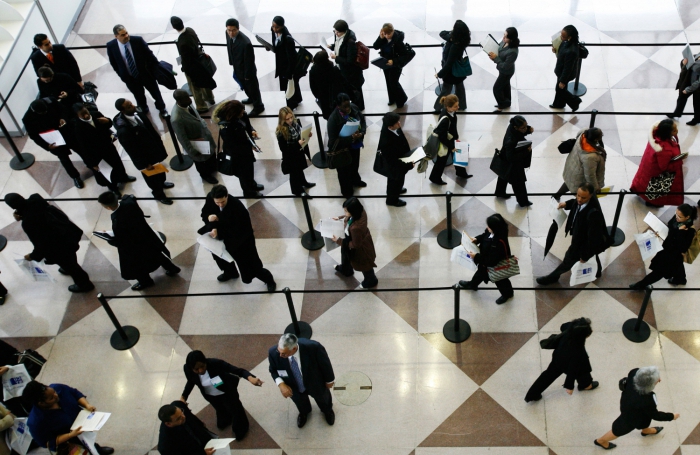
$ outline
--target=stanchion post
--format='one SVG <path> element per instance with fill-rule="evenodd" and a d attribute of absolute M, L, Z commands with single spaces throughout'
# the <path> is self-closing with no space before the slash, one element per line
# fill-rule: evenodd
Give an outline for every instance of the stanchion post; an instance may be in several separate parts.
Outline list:
<path fill-rule="evenodd" d="M 308 203 L 308 195 L 304 192 L 301 196 L 307 224 L 309 230 L 302 235 L 301 242 L 302 246 L 306 249 L 312 251 L 320 249 L 326 244 L 320 232 L 315 230 L 313 224 Z"/>
<path fill-rule="evenodd" d="M 140 337 L 140 334 L 137 328 L 132 326 L 126 326 L 122 327 L 108 304 L 106 299 L 102 293 L 98 293 L 97 297 L 116 329 L 116 330 L 111 336 L 110 343 L 113 348 L 117 350 L 126 350 L 134 346 L 138 341 Z"/>
<path fill-rule="evenodd" d="M 291 294 L 291 290 L 286 286 L 283 290 L 288 306 L 292 323 L 286 327 L 284 333 L 293 333 L 299 338 L 311 339 L 312 333 L 311 325 L 303 321 L 298 321 Z"/>
<path fill-rule="evenodd" d="M 577 70 L 576 77 L 574 81 L 568 83 L 567 90 L 572 94 L 576 96 L 583 96 L 586 94 L 587 90 L 586 86 L 579 82 L 580 75 L 582 64 L 582 60 L 580 57 L 577 61 Z"/>
<path fill-rule="evenodd" d="M 471 329 L 468 323 L 460 318 L 460 293 L 461 289 L 459 285 L 455 284 L 453 287 L 454 293 L 454 319 L 446 322 L 443 328 L 443 334 L 448 341 L 455 343 L 460 343 L 468 339 L 471 333 Z"/>
<path fill-rule="evenodd" d="M 612 226 L 607 226 L 608 234 L 612 240 L 611 246 L 619 246 L 623 244 L 625 240 L 625 235 L 623 231 L 617 227 L 618 225 L 619 219 L 624 198 L 627 193 L 623 188 L 620 192 Z"/>
<path fill-rule="evenodd" d="M 445 230 L 441 231 L 438 235 L 437 240 L 440 246 L 446 249 L 453 249 L 461 243 L 461 234 L 452 227 L 452 216 L 451 199 L 453 194 L 449 191 L 445 193 L 446 199 L 446 206 L 447 214 L 446 221 L 447 225 Z"/>
<path fill-rule="evenodd" d="M 638 317 L 627 320 L 623 325 L 622 330 L 625 337 L 632 342 L 639 343 L 646 341 L 650 336 L 650 327 L 643 319 L 653 290 L 653 286 L 649 285 L 645 289 L 645 294 Z"/>
<path fill-rule="evenodd" d="M 319 152 L 314 155 L 311 160 L 313 165 L 319 169 L 323 169 L 328 168 L 327 158 L 323 138 L 323 134 L 321 129 L 319 120 L 320 114 L 316 111 L 313 112 L 315 126 L 319 148 Z"/>
<path fill-rule="evenodd" d="M 189 169 L 193 164 L 193 159 L 189 156 L 183 156 L 180 149 L 176 136 L 173 129 L 171 121 L 171 117 L 168 113 L 162 116 L 165 121 L 167 125 L 171 138 L 174 147 L 176 152 L 176 156 L 171 159 L 170 163 L 170 167 L 174 170 L 179 171 L 183 171 Z"/>
<path fill-rule="evenodd" d="M 589 128 L 594 128 L 595 126 L 596 117 L 598 113 L 598 111 L 597 109 L 593 109 L 591 112 L 591 117 L 590 121 Z"/>
<path fill-rule="evenodd" d="M 0 121 L 0 129 L 10 145 L 15 155 L 10 161 L 10 165 L 11 169 L 16 170 L 23 170 L 28 168 L 34 164 L 35 160 L 34 156 L 29 153 L 21 153 L 17 147 L 14 141 L 11 137 L 9 132 L 1 119 Z"/>

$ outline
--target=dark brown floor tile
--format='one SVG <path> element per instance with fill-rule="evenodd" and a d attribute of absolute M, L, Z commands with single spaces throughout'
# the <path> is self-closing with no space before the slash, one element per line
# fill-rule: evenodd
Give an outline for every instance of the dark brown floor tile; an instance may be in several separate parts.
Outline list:
<path fill-rule="evenodd" d="M 691 432 L 683 443 L 683 445 L 700 445 L 700 424 L 698 424 L 692 432 Z"/>
<path fill-rule="evenodd" d="M 345 277 L 333 270 L 337 263 L 323 250 L 309 251 L 305 284 L 305 290 L 328 290 L 349 291 L 360 285 L 356 277 Z M 348 294 L 348 292 L 334 292 L 330 293 L 304 293 L 300 320 L 311 323 Z M 355 272 L 357 276 L 361 279 L 361 273 Z"/>
<path fill-rule="evenodd" d="M 29 239 L 26 235 L 22 227 L 21 223 L 13 220 L 12 222 L 0 230 L 0 234 L 6 238 L 11 241 L 29 241 Z"/>
<path fill-rule="evenodd" d="M 549 455 L 557 455 L 550 447 L 549 451 Z"/>
<path fill-rule="evenodd" d="M 458 177 L 456 176 L 456 166 L 449 166 L 445 168 L 444 174 L 456 182 L 457 185 L 468 190 L 472 193 L 476 193 L 482 190 L 487 185 L 498 177 L 490 169 L 492 158 L 470 158 L 467 170 L 468 173 L 473 175 L 473 177 L 466 179 Z"/>
<path fill-rule="evenodd" d="M 680 446 L 674 453 L 673 455 L 682 455 L 682 452 Z"/>
<path fill-rule="evenodd" d="M 526 446 L 545 446 L 542 442 L 501 406 L 482 389 L 479 389 L 452 413 L 433 433 L 420 443 L 418 447 L 503 447 Z M 487 415 L 488 419 L 483 418 Z"/>
<path fill-rule="evenodd" d="M 384 267 L 377 272 L 377 276 L 383 288 L 414 288 L 419 286 L 420 254 L 420 242 L 416 241 Z M 418 291 L 413 292 L 373 292 L 377 296 L 416 330 L 418 330 Z"/>
<path fill-rule="evenodd" d="M 268 202 L 263 199 L 260 202 L 249 207 L 249 212 L 254 229 L 256 238 L 300 238 L 302 234 L 301 230 L 297 226 L 292 223 L 273 206 Z"/>
<path fill-rule="evenodd" d="M 248 335 L 181 335 L 182 340 L 193 350 L 200 350 L 208 357 L 222 359 L 236 366 L 251 371 L 267 358 L 269 348 L 276 345 L 280 338 L 279 334 L 262 335 L 250 334 Z M 263 377 L 262 380 L 266 382 L 268 378 Z"/>
<path fill-rule="evenodd" d="M 603 141 L 607 149 L 611 149 L 620 153 L 623 153 L 622 147 L 619 134 L 616 117 L 613 115 L 600 115 L 596 117 L 595 127 L 599 128 L 603 131 L 604 135 Z M 611 92 L 608 91 L 590 104 L 585 110 L 591 110 L 595 109 L 599 111 L 615 111 L 615 107 L 613 103 Z M 579 126 L 582 128 L 588 128 L 590 125 L 590 116 L 583 116 L 584 122 Z"/>
<path fill-rule="evenodd" d="M 700 360 L 700 331 L 666 331 L 662 333 L 672 341 L 698 360 Z"/>
<path fill-rule="evenodd" d="M 68 190 L 74 187 L 73 179 L 69 177 L 60 162 L 54 161 L 37 161 L 34 165 L 26 170 L 44 190 L 52 197 L 57 197 Z M 84 181 L 93 176 L 93 172 L 89 170 L 81 163 L 73 163 Z"/>
<path fill-rule="evenodd" d="M 491 215 L 497 213 L 476 198 L 472 198 L 453 211 L 452 218 L 453 227 L 458 230 L 466 230 L 471 236 L 475 236 L 484 232 L 486 228 L 486 218 Z M 442 230 L 446 229 L 446 218 L 430 230 L 422 237 L 429 238 L 436 237 Z M 526 234 L 506 220 L 509 227 L 509 236 L 525 237 Z M 457 199 L 453 197 L 453 202 Z"/>
<path fill-rule="evenodd" d="M 15 348 L 20 352 L 29 349 L 36 350 L 52 339 L 54 337 L 3 337 L 2 340 Z"/>
<path fill-rule="evenodd" d="M 233 441 L 230 445 L 231 449 L 237 450 L 250 449 L 278 449 L 279 445 L 274 440 L 246 410 L 246 412 L 249 422 L 249 430 L 244 440 L 240 441 Z M 232 437 L 232 432 L 230 426 L 222 430 L 218 429 L 216 423 L 216 412 L 212 405 L 207 405 L 203 410 L 195 415 L 206 425 L 208 429 L 222 438 L 228 438 Z M 238 387 L 244 387 L 246 384 L 241 383 Z"/>
<path fill-rule="evenodd" d="M 614 85 L 612 89 L 641 89 L 664 88 L 674 88 L 678 80 L 680 68 L 675 68 L 678 72 L 673 72 L 666 68 L 651 60 L 647 60 L 627 76 Z"/>
<path fill-rule="evenodd" d="M 533 149 L 542 142 L 549 138 L 552 134 L 564 125 L 567 122 L 555 114 L 562 111 L 551 109 L 537 102 L 518 90 L 518 99 L 519 111 L 524 112 L 553 112 L 552 116 L 540 115 L 526 117 L 530 126 L 534 127 L 534 132 L 528 136 L 528 140 L 532 142 Z M 554 88 L 556 80 L 552 74 L 552 89 L 551 93 L 552 101 L 554 100 Z"/>
<path fill-rule="evenodd" d="M 540 329 L 550 321 L 555 316 L 572 300 L 577 296 L 580 290 L 568 287 L 568 280 L 569 274 L 563 274 L 559 282 L 545 287 L 556 289 L 558 291 L 539 290 L 535 290 L 537 316 L 538 320 L 538 329 Z M 531 239 L 530 241 L 531 247 L 533 275 L 533 286 L 539 287 L 535 280 L 538 277 L 547 275 L 555 269 L 562 261 L 551 253 L 544 257 L 544 248 L 538 243 Z"/>
<path fill-rule="evenodd" d="M 472 333 L 469 339 L 462 343 L 452 343 L 445 339 L 442 333 L 433 333 L 422 336 L 480 386 L 485 382 L 532 337 L 534 333 Z"/>

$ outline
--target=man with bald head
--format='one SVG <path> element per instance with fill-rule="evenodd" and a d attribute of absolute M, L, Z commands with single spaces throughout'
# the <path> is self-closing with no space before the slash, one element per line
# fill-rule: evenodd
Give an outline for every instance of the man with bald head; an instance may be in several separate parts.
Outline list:
<path fill-rule="evenodd" d="M 176 103 L 171 112 L 171 122 L 177 138 L 185 152 L 191 157 L 203 181 L 216 185 L 219 181 L 213 176 L 216 172 L 216 144 L 211 133 L 208 128 L 206 122 L 202 119 L 192 103 L 192 99 L 188 93 L 179 89 L 172 92 Z M 209 142 L 208 154 L 204 153 L 194 145 L 197 140 L 200 144 Z"/>

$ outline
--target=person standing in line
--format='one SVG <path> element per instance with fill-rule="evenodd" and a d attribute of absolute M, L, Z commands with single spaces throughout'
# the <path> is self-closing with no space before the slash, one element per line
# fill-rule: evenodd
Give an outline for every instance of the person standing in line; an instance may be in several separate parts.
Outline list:
<path fill-rule="evenodd" d="M 76 103 L 80 101 L 80 94 L 84 91 L 68 74 L 62 73 L 55 73 L 49 66 L 37 69 L 38 76 L 37 83 L 40 98 L 47 98 L 56 103 L 60 106 L 64 116 L 71 118 L 73 117 L 72 106 Z"/>
<path fill-rule="evenodd" d="M 186 404 L 180 401 L 175 401 L 170 404 L 162 406 L 158 412 L 158 417 L 161 421 L 157 448 L 160 455 L 212 455 L 216 452 L 214 448 L 205 448 L 206 444 L 216 436 L 208 430 L 202 421 L 193 414 Z"/>
<path fill-rule="evenodd" d="M 14 210 L 13 215 L 16 221 L 21 221 L 23 230 L 31 242 L 34 248 L 32 252 L 24 256 L 24 259 L 38 261 L 45 260 L 47 264 L 58 264 L 60 274 L 69 275 L 74 279 L 74 284 L 68 287 L 69 291 L 75 293 L 87 292 L 95 288 L 87 274 L 78 263 L 77 253 L 83 233 L 81 229 L 71 221 L 65 213 L 56 207 L 48 204 L 39 194 L 33 194 L 27 199 L 16 193 L 10 193 L 5 196 L 5 203 Z"/>
<path fill-rule="evenodd" d="M 388 105 L 396 104 L 396 108 L 402 108 L 408 99 L 406 94 L 399 81 L 403 66 L 401 60 L 406 53 L 406 48 L 404 42 L 404 32 L 395 29 L 391 23 L 385 23 L 380 30 L 379 36 L 375 41 L 373 45 L 374 49 L 379 50 L 380 56 L 388 60 L 387 67 L 383 69 L 389 100 Z"/>
<path fill-rule="evenodd" d="M 208 233 L 212 238 L 223 240 L 226 250 L 233 258 L 234 262 L 230 263 L 213 254 L 213 258 L 222 272 L 216 279 L 221 283 L 240 276 L 235 266 L 237 265 L 243 282 L 247 284 L 251 283 L 253 278 L 257 278 L 265 283 L 269 292 L 275 292 L 276 284 L 270 271 L 264 268 L 256 247 L 254 233 L 248 210 L 239 200 L 229 195 L 226 187 L 222 185 L 215 185 L 207 196 L 205 204 L 201 212 L 201 218 L 206 225 L 197 232 L 201 234 Z"/>
<path fill-rule="evenodd" d="M 302 102 L 302 96 L 299 84 L 299 80 L 302 75 L 295 73 L 297 58 L 297 52 L 295 46 L 295 42 L 285 25 L 284 17 L 279 16 L 275 16 L 271 25 L 272 43 L 272 50 L 275 54 L 275 62 L 276 66 L 275 77 L 279 78 L 280 87 L 280 91 L 287 92 L 288 81 L 292 80 L 294 87 L 294 93 L 292 97 L 286 100 L 287 107 L 293 110 Z"/>
<path fill-rule="evenodd" d="M 194 350 L 187 355 L 185 364 L 183 368 L 187 382 L 181 396 L 180 401 L 187 404 L 187 399 L 196 384 L 202 395 L 216 410 L 217 422 L 217 427 L 222 430 L 231 424 L 233 435 L 237 441 L 242 441 L 249 431 L 249 422 L 244 407 L 240 400 L 237 388 L 239 383 L 239 379 L 243 378 L 252 384 L 259 387 L 263 385 L 263 381 L 258 378 L 248 371 L 230 364 L 226 361 L 214 358 L 206 358 L 202 351 Z"/>
<path fill-rule="evenodd" d="M 354 270 L 359 271 L 363 274 L 362 289 L 368 289 L 377 286 L 378 280 L 374 271 L 376 254 L 371 234 L 367 226 L 368 218 L 363 206 L 357 198 L 351 197 L 343 203 L 344 215 L 333 219 L 345 221 L 345 238 L 341 239 L 333 236 L 332 240 L 341 246 L 341 264 L 335 266 L 335 270 L 343 275 L 348 277 L 354 275 Z"/>
<path fill-rule="evenodd" d="M 351 102 L 350 97 L 344 93 L 339 93 L 336 102 L 336 108 L 330 116 L 326 126 L 330 151 L 348 148 L 351 156 L 351 162 L 347 165 L 336 169 L 342 195 L 347 198 L 353 197 L 354 187 L 366 187 L 367 185 L 361 178 L 359 173 L 360 157 L 360 151 L 364 146 L 363 139 L 367 129 L 365 119 L 359 106 Z M 359 129 L 349 137 L 341 137 L 340 134 L 344 125 L 349 122 L 360 121 Z"/>
<path fill-rule="evenodd" d="M 323 345 L 315 341 L 297 337 L 293 334 L 288 333 L 281 336 L 277 345 L 270 348 L 268 352 L 269 371 L 284 398 L 291 398 L 298 410 L 297 427 L 302 428 L 307 421 L 308 415 L 312 410 L 309 396 L 313 397 L 320 409 L 324 413 L 326 422 L 332 426 L 335 421 L 335 414 L 332 408 L 332 395 L 330 391 L 333 387 L 335 381 L 335 377 L 332 365 L 326 350 Z"/>
<path fill-rule="evenodd" d="M 488 267 L 494 267 L 501 261 L 510 257 L 511 252 L 508 240 L 508 226 L 506 222 L 500 214 L 495 214 L 488 217 L 486 220 L 487 227 L 485 232 L 475 238 L 469 238 L 473 243 L 479 245 L 480 253 L 468 251 L 468 256 L 473 259 L 474 263 L 478 266 L 477 270 L 470 281 L 459 280 L 459 285 L 462 289 L 466 289 L 476 291 L 480 282 L 488 283 L 490 280 L 488 273 Z M 509 277 L 495 282 L 495 284 L 501 295 L 495 302 L 500 305 L 504 303 L 514 296 L 514 292 Z"/>
<path fill-rule="evenodd" d="M 215 99 L 212 90 L 216 88 L 217 84 L 213 78 L 199 61 L 200 49 L 201 44 L 197 34 L 192 28 L 184 26 L 182 19 L 176 16 L 171 16 L 170 21 L 172 26 L 180 34 L 176 40 L 176 44 L 181 60 L 182 70 L 185 74 L 190 90 L 194 98 L 197 111 L 201 113 L 207 112 L 211 106 L 215 105 Z"/>
<path fill-rule="evenodd" d="M 189 94 L 183 90 L 178 89 L 173 92 L 173 96 L 176 102 L 171 111 L 171 122 L 177 138 L 186 153 L 192 158 L 196 169 L 203 181 L 212 184 L 217 184 L 218 180 L 214 176 L 216 172 L 216 159 L 217 145 L 206 123 L 192 106 L 192 100 Z M 195 147 L 194 141 L 202 141 L 209 142 L 209 154 L 204 154 Z"/>
<path fill-rule="evenodd" d="M 510 183 L 512 187 L 518 203 L 520 207 L 527 207 L 532 205 L 533 203 L 529 201 L 527 189 L 525 183 L 527 180 L 525 172 L 525 166 L 529 164 L 523 155 L 527 153 L 531 154 L 531 146 L 526 150 L 523 148 L 517 148 L 518 143 L 525 140 L 525 136 L 532 133 L 535 130 L 529 125 L 524 117 L 518 115 L 510 119 L 509 125 L 505 134 L 502 147 L 499 153 L 495 155 L 492 161 L 491 168 L 497 173 L 498 177 L 495 193 L 497 198 L 507 199 L 511 196 L 506 194 L 507 185 Z"/>
<path fill-rule="evenodd" d="M 442 107 L 437 125 L 432 132 L 437 135 L 441 144 L 441 149 L 445 149 L 445 155 L 441 156 L 438 155 L 429 178 L 430 182 L 437 185 L 445 185 L 448 183 L 441 179 L 449 157 L 448 155 L 456 150 L 456 140 L 459 139 L 458 126 L 456 113 L 460 108 L 460 103 L 458 97 L 452 93 L 439 99 Z M 466 168 L 458 166 L 456 168 L 456 176 L 465 180 L 473 176 L 467 173 Z"/>
<path fill-rule="evenodd" d="M 386 205 L 398 207 L 402 207 L 406 205 L 405 201 L 400 199 L 400 194 L 406 193 L 407 189 L 403 187 L 406 173 L 415 166 L 411 163 L 406 163 L 400 160 L 400 158 L 410 155 L 411 150 L 408 141 L 401 128 L 400 115 L 393 112 L 387 112 L 383 118 L 383 124 L 378 145 L 378 149 L 389 167 L 390 167 L 389 175 L 387 178 L 386 197 Z"/>
<path fill-rule="evenodd" d="M 364 97 L 362 87 L 365 81 L 362 68 L 356 64 L 357 54 L 357 39 L 355 34 L 349 27 L 346 21 L 342 20 L 337 20 L 333 27 L 336 39 L 333 45 L 329 46 L 331 50 L 330 58 L 334 60 L 346 82 L 346 92 L 352 94 L 352 102 L 358 106 L 361 112 L 365 109 Z"/>
<path fill-rule="evenodd" d="M 518 57 L 518 48 L 520 42 L 517 29 L 513 27 L 508 27 L 504 33 L 503 38 L 498 47 L 498 53 L 489 53 L 489 57 L 497 66 L 499 73 L 493 88 L 493 93 L 496 100 L 496 112 L 500 112 L 504 109 L 510 108 L 511 104 L 511 88 L 510 81 L 515 71 L 515 62 Z"/>
<path fill-rule="evenodd" d="M 594 189 L 595 193 L 599 193 L 604 186 L 605 168 L 607 156 L 602 139 L 604 133 L 598 128 L 589 128 L 578 133 L 573 147 L 571 151 L 567 156 L 563 173 L 564 182 L 560 188 L 553 196 L 556 200 L 560 199 L 562 195 L 569 191 L 573 191 L 583 184 L 587 183 L 591 184 Z"/>
<path fill-rule="evenodd" d="M 0 284 L 0 306 L 4 305 L 4 302 L 5 304 L 7 298 L 8 292 L 7 288 L 1 283 Z"/>
<path fill-rule="evenodd" d="M 614 449 L 617 445 L 609 441 L 614 440 L 629 433 L 635 429 L 640 429 L 642 436 L 656 435 L 662 431 L 663 427 L 649 427 L 652 420 L 663 421 L 672 421 L 680 418 L 680 414 L 676 414 L 658 411 L 656 395 L 653 391 L 656 385 L 661 381 L 659 372 L 656 366 L 645 367 L 632 369 L 626 378 L 621 381 L 622 391 L 620 402 L 620 416 L 613 422 L 611 431 L 593 441 L 595 445 L 606 450 Z"/>
<path fill-rule="evenodd" d="M 591 375 L 592 369 L 585 346 L 586 340 L 592 333 L 591 323 L 590 319 L 581 317 L 563 324 L 560 328 L 561 334 L 556 337 L 557 339 L 549 366 L 540 375 L 530 388 L 525 397 L 525 402 L 538 401 L 542 398 L 542 392 L 548 388 L 553 382 L 563 374 L 566 375 L 563 387 L 570 396 L 574 393 L 574 382 L 578 382 L 578 391 L 587 391 L 595 389 L 599 386 L 599 382 L 593 380 Z"/>
<path fill-rule="evenodd" d="M 98 201 L 103 208 L 109 211 L 114 235 L 108 242 L 118 250 L 121 275 L 124 280 L 137 280 L 137 283 L 131 286 L 132 291 L 141 291 L 156 284 L 149 274 L 161 267 L 165 268 L 167 276 L 174 277 L 182 270 L 172 262 L 170 253 L 159 236 L 145 220 L 145 216 L 133 195 L 125 195 L 120 202 L 112 192 L 105 192 L 98 197 Z"/>
<path fill-rule="evenodd" d="M 443 80 L 442 89 L 434 104 L 434 114 L 441 114 L 442 104 L 442 99 L 451 94 L 454 86 L 461 110 L 466 110 L 467 106 L 466 94 L 464 84 L 466 77 L 458 77 L 453 74 L 453 67 L 457 62 L 465 56 L 466 50 L 471 41 L 471 35 L 468 26 L 461 20 L 457 20 L 454 25 L 452 31 L 444 31 L 440 32 L 440 36 L 445 42 L 442 53 L 442 62 L 441 69 L 435 76 Z"/>
<path fill-rule="evenodd" d="M 145 114 L 149 112 L 145 91 L 149 92 L 155 101 L 155 106 L 161 116 L 168 114 L 155 76 L 159 63 L 144 39 L 139 36 L 130 36 L 124 25 L 118 24 L 113 27 L 114 39 L 106 43 L 108 59 L 112 67 L 134 96 L 141 113 Z"/>
<path fill-rule="evenodd" d="M 119 141 L 131 159 L 136 169 L 141 170 L 141 174 L 153 195 L 158 201 L 166 205 L 172 205 L 173 201 L 165 195 L 164 189 L 173 189 L 174 184 L 166 181 L 166 172 L 148 176 L 142 171 L 147 170 L 153 170 L 154 166 L 167 158 L 167 152 L 159 134 L 152 124 L 148 116 L 137 112 L 136 107 L 130 100 L 119 98 L 115 103 L 115 107 L 119 112 L 115 117 L 113 121 Z"/>
<path fill-rule="evenodd" d="M 250 40 L 244 33 L 240 32 L 240 26 L 238 20 L 231 18 L 226 21 L 226 40 L 229 63 L 233 68 L 233 78 L 248 97 L 241 102 L 244 104 L 252 104 L 253 108 L 248 114 L 249 117 L 255 117 L 264 111 L 265 107 L 262 101 L 256 67 L 254 49 Z"/>
<path fill-rule="evenodd" d="M 308 145 L 306 145 L 301 137 L 301 123 L 294 115 L 293 111 L 288 107 L 282 107 L 279 112 L 278 125 L 275 132 L 280 150 L 282 154 L 282 159 L 281 166 L 283 174 L 288 174 L 290 186 L 292 194 L 299 196 L 310 188 L 317 185 L 314 183 L 310 183 L 305 179 L 304 171 L 308 166 L 306 158 L 310 156 Z M 311 137 L 311 131 L 308 136 Z"/>
<path fill-rule="evenodd" d="M 313 63 L 309 71 L 309 82 L 312 93 L 316 99 L 317 104 L 321 109 L 322 117 L 327 121 L 336 106 L 336 100 L 339 93 L 344 92 L 344 79 L 338 66 L 334 65 L 330 60 L 328 54 L 324 49 L 314 54 Z"/>
<path fill-rule="evenodd" d="M 31 61 L 37 75 L 39 68 L 46 66 L 50 67 L 55 73 L 63 73 L 67 74 L 83 89 L 83 83 L 80 69 L 73 55 L 64 45 L 58 44 L 53 45 L 46 34 L 40 33 L 34 36 L 33 41 L 37 49 L 31 56 Z"/>
<path fill-rule="evenodd" d="M 693 55 L 694 61 L 690 68 L 686 67 L 688 60 L 684 58 L 681 62 L 681 71 L 679 79 L 676 85 L 676 89 L 679 93 L 676 107 L 673 113 L 666 115 L 671 119 L 682 117 L 688 98 L 693 97 L 693 108 L 694 116 L 686 125 L 693 126 L 700 124 L 700 53 Z"/>
<path fill-rule="evenodd" d="M 568 90 L 568 83 L 576 78 L 577 68 L 579 56 L 579 34 L 577 29 L 572 25 L 566 25 L 561 32 L 561 43 L 558 50 L 552 47 L 552 52 L 557 54 L 557 59 L 554 72 L 557 77 L 557 83 L 555 87 L 555 99 L 549 107 L 555 109 L 563 109 L 567 105 L 571 108 L 573 112 L 577 111 L 581 103 L 581 98 L 572 94 Z"/>

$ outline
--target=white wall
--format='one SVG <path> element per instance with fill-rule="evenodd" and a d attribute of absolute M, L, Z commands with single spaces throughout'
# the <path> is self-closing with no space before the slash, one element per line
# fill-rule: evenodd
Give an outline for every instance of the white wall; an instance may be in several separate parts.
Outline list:
<path fill-rule="evenodd" d="M 63 43 L 68 36 L 86 0 L 39 0 L 49 22 L 59 42 Z"/>

